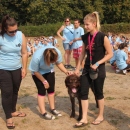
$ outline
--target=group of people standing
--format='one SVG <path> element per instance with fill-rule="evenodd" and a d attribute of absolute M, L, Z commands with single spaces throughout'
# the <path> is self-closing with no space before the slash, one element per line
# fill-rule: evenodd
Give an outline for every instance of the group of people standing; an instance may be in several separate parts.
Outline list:
<path fill-rule="evenodd" d="M 80 25 L 80 21 L 79 19 L 75 19 L 74 22 L 74 26 L 71 22 L 70 18 L 66 18 L 63 25 L 61 27 L 57 32 L 57 35 L 61 38 L 63 42 L 63 46 L 65 51 L 64 57 L 65 65 L 64 64 L 65 68 L 69 69 L 68 68 L 76 69 L 70 64 L 71 58 L 71 54 L 73 49 L 73 57 L 75 60 L 75 65 L 76 67 L 80 54 L 81 56 L 82 48 L 82 43 L 83 43 L 81 39 L 80 38 L 83 34 L 84 36 L 84 30 Z M 63 32 L 63 36 L 61 36 L 61 32 Z"/>
<path fill-rule="evenodd" d="M 70 23 L 70 19 L 66 17 L 65 22 L 57 32 L 57 35 L 61 38 L 63 42 L 63 46 L 65 50 L 64 59 L 65 57 L 65 65 L 63 65 L 61 52 L 54 46 L 50 45 L 39 48 L 33 55 L 30 62 L 29 66 L 29 70 L 31 71 L 34 82 L 38 91 L 38 95 L 37 96 L 38 100 L 38 104 L 41 114 L 44 119 L 51 120 L 55 119 L 55 116 L 62 116 L 60 112 L 56 110 L 55 103 L 55 76 L 54 65 L 56 65 L 61 71 L 67 75 L 71 75 L 73 72 L 68 71 L 68 68 L 73 68 L 70 63 L 71 53 L 73 48 L 73 56 L 75 59 L 76 67 L 73 73 L 76 73 L 74 74 L 79 75 L 79 71 L 80 69 L 86 54 L 87 54 L 84 65 L 83 70 L 80 81 L 80 92 L 79 92 L 81 100 L 83 114 L 82 115 L 82 119 L 73 126 L 77 127 L 82 127 L 88 124 L 87 116 L 88 106 L 88 98 L 89 88 L 92 82 L 93 81 L 95 93 L 94 94 L 98 102 L 99 109 L 99 113 L 97 118 L 91 124 L 97 125 L 101 123 L 104 119 L 103 115 L 104 109 L 104 102 L 103 87 L 106 74 L 105 67 L 105 62 L 112 57 L 112 49 L 109 41 L 107 37 L 100 31 L 100 27 L 99 16 L 97 12 L 92 12 L 94 13 L 87 14 L 84 19 L 84 26 L 87 32 L 85 35 L 82 27 L 80 27 L 80 23 L 78 19 L 74 20 L 74 26 Z M 12 117 L 23 117 L 27 115 L 22 112 L 16 112 L 16 105 L 18 94 L 19 89 L 22 78 L 26 77 L 27 69 L 27 56 L 28 58 L 27 50 L 27 46 L 24 34 L 20 31 L 18 31 L 17 23 L 14 19 L 7 15 L 3 18 L 1 31 L 0 38 L 0 75 L 1 73 L 0 82 L 0 86 L 2 98 L 2 104 L 6 117 L 6 124 L 7 128 L 11 129 L 15 128 Z M 91 67 L 94 71 L 98 69 L 98 77 L 94 81 L 90 77 L 88 73 Z M 50 107 L 50 111 L 52 115 L 46 112 L 45 107 L 45 100 L 46 92 L 48 97 Z M 63 30 L 63 36 L 60 34 Z M 22 58 L 22 64 L 21 61 L 21 56 Z"/>

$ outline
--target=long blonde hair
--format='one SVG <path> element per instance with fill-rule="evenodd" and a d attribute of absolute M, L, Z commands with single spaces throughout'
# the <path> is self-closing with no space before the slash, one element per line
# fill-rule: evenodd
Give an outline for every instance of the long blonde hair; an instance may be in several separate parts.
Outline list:
<path fill-rule="evenodd" d="M 52 63 L 56 62 L 58 58 L 58 54 L 54 48 L 47 48 L 44 52 L 43 56 L 44 54 L 44 60 L 45 62 L 48 66 Z"/>
<path fill-rule="evenodd" d="M 101 27 L 100 24 L 99 16 L 98 12 L 95 11 L 95 12 L 87 14 L 84 18 L 84 22 L 85 20 L 89 20 L 89 21 L 94 23 L 95 21 L 96 23 L 96 27 L 99 32 Z"/>

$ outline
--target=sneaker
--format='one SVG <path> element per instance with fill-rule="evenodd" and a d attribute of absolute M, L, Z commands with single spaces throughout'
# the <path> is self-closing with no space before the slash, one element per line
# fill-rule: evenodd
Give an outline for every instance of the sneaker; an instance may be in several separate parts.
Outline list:
<path fill-rule="evenodd" d="M 69 70 L 70 69 L 74 69 L 76 67 L 71 66 L 73 65 L 68 65 Z"/>
<path fill-rule="evenodd" d="M 120 73 L 121 70 L 117 69 L 116 68 L 116 73 Z"/>
<path fill-rule="evenodd" d="M 69 65 L 65 65 L 63 66 L 67 69 L 69 69 Z"/>
<path fill-rule="evenodd" d="M 75 67 L 70 70 L 72 71 L 76 70 L 76 67 Z"/>
<path fill-rule="evenodd" d="M 52 109 L 54 110 L 51 110 L 51 113 L 54 115 L 59 117 L 62 116 L 60 112 L 59 113 L 56 109 Z"/>
<path fill-rule="evenodd" d="M 127 70 L 123 70 L 123 74 L 126 75 L 127 74 Z"/>
<path fill-rule="evenodd" d="M 53 116 L 47 113 L 45 113 L 42 115 L 44 119 L 49 120 L 54 120 L 55 118 L 55 116 Z"/>

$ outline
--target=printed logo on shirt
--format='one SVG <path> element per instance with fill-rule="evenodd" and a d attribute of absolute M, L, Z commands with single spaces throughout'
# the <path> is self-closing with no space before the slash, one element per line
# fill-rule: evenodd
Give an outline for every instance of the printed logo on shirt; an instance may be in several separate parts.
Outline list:
<path fill-rule="evenodd" d="M 22 45 L 20 43 L 16 45 L 16 47 L 20 47 Z"/>
<path fill-rule="evenodd" d="M 77 34 L 79 33 L 78 31 Z"/>

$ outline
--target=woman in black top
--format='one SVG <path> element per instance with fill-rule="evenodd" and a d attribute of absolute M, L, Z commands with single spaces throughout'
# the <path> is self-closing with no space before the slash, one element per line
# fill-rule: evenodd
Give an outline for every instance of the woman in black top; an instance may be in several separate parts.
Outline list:
<path fill-rule="evenodd" d="M 101 123 L 104 119 L 103 115 L 104 109 L 104 103 L 103 88 L 104 82 L 106 75 L 105 66 L 105 62 L 111 58 L 112 56 L 113 55 L 111 46 L 109 41 L 107 37 L 101 32 L 99 32 L 100 28 L 100 25 L 98 12 L 94 12 L 85 16 L 84 21 L 85 28 L 88 33 L 87 33 L 80 38 L 83 40 L 83 50 L 78 62 L 78 64 L 75 71 L 76 74 L 80 74 L 79 73 L 80 66 L 84 58 L 86 53 L 87 53 L 87 57 L 85 63 L 83 71 L 81 78 L 81 86 L 80 95 L 82 106 L 82 112 L 83 110 L 82 118 L 79 122 L 75 124 L 75 127 L 81 127 L 87 125 L 88 121 L 86 115 L 87 115 L 88 107 L 88 98 L 89 88 L 92 82 L 92 80 L 89 75 L 89 71 L 91 67 L 92 70 L 97 70 L 98 67 L 98 75 L 97 79 L 93 80 L 93 87 L 95 98 L 97 99 L 99 108 L 99 113 L 97 118 L 92 123 L 92 124 L 97 125 Z M 91 52 L 91 56 L 90 58 L 90 54 Z"/>

